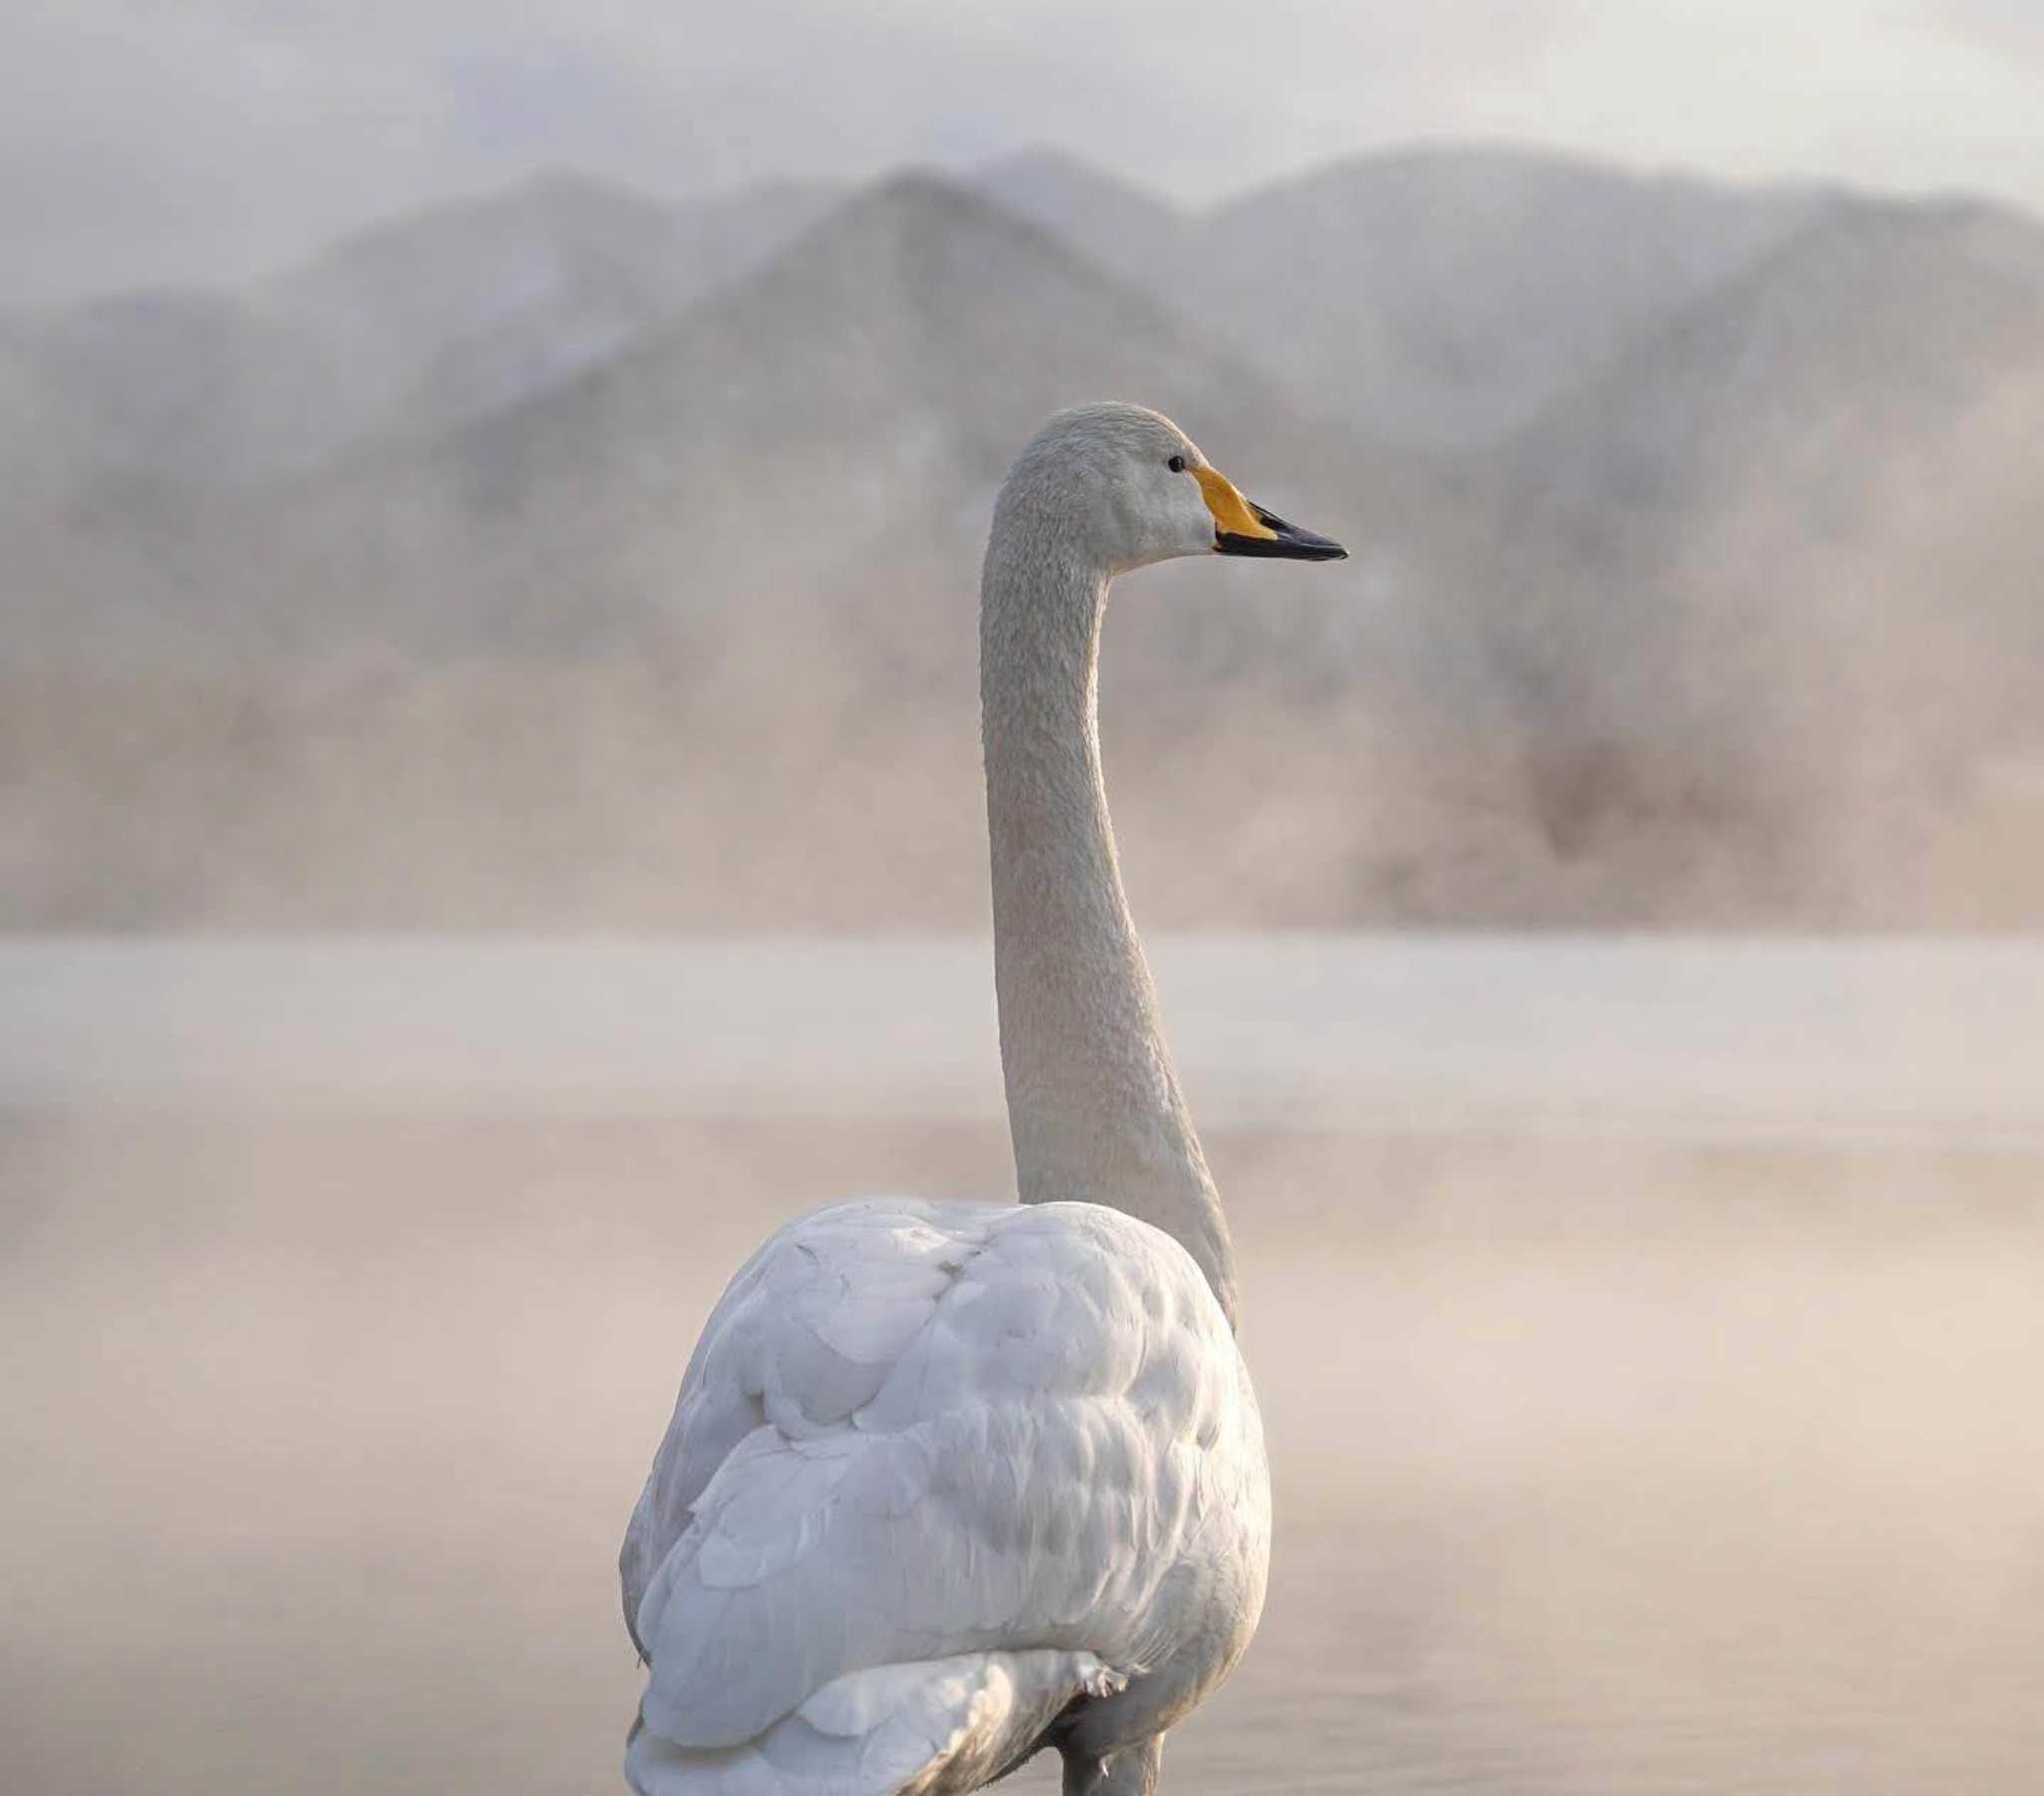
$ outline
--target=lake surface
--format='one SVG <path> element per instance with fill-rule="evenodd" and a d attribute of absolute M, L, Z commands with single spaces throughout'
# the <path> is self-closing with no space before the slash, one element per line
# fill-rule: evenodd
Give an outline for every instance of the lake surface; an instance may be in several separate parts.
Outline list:
<path fill-rule="evenodd" d="M 1273 1453 L 1278 1543 L 1266 1622 L 1238 1675 L 1170 1744 L 1165 1789 L 1193 1796 L 1269 1791 L 2016 1796 L 2044 1762 L 2044 951 L 2027 944 L 1284 940 L 1160 943 L 1158 980 L 1242 1253 L 1246 1332 Z M 638 1683 L 615 1605 L 615 1546 L 704 1311 L 761 1232 L 789 1212 L 863 1188 L 987 1195 L 1009 1179 L 981 943 L 15 943 L 0 953 L 0 1738 L 8 1788 L 177 1793 L 610 1789 Z M 1008 1787 L 1054 1790 L 1043 1764 Z"/>
<path fill-rule="evenodd" d="M 1945 1140 L 2044 1135 L 2044 940 L 1357 937 L 1306 935 L 1161 938 L 1151 952 L 1176 1055 L 1203 1118 L 1227 1124 L 1465 1126 L 1472 1121 L 1540 1126 L 1741 1132 L 1917 1131 Z M 429 1106 L 465 1102 L 998 1117 L 1001 1101 L 988 943 L 973 938 L 720 939 L 665 942 L 423 938 L 257 941 L 0 940 L 0 1099 L 154 1098 L 176 1103 L 241 1098 Z"/>

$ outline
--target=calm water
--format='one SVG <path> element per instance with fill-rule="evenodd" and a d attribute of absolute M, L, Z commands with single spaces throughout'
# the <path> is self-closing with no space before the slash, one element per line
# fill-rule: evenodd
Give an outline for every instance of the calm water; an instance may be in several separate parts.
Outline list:
<path fill-rule="evenodd" d="M 1731 944 L 1289 943 L 1167 944 L 1159 970 L 1243 1248 L 1247 1327 L 1274 1455 L 1279 1526 L 1270 1609 L 1249 1660 L 1167 1753 L 1173 1791 L 2025 1793 L 2044 1764 L 2044 1157 L 2026 1133 L 2040 1067 L 2039 951 Z M 609 1789 L 636 1682 L 615 1607 L 614 1547 L 704 1308 L 776 1216 L 859 1187 L 979 1194 L 1006 1179 L 979 951 L 959 942 L 842 951 L 752 943 L 692 949 L 237 945 L 149 952 L 86 943 L 0 950 L 0 1732 L 9 1788 L 188 1792 Z"/>
<path fill-rule="evenodd" d="M 1901 1132 L 1969 1142 L 2011 1132 L 2044 1144 L 2044 938 L 1994 940 L 1300 936 L 1165 937 L 1151 951 L 1178 1060 L 1208 1124 L 1511 1126 L 1728 1135 Z M 1000 1096 L 988 944 L 968 938 L 563 941 L 425 938 L 326 941 L 0 939 L 0 1100 L 276 1098 L 425 1106 L 450 1102 L 999 1117 Z"/>

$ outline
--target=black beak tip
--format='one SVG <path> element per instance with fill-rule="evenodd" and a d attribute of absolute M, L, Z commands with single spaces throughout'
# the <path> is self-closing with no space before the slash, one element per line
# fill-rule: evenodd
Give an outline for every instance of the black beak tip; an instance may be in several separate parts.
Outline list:
<path fill-rule="evenodd" d="M 1217 534 L 1216 547 L 1221 553 L 1251 557 L 1315 561 L 1346 560 L 1347 550 L 1334 540 L 1294 525 L 1260 506 L 1252 504 L 1250 508 L 1257 521 L 1273 534 L 1266 536 L 1248 536 L 1225 532 Z"/>
<path fill-rule="evenodd" d="M 1346 559 L 1348 551 L 1336 541 L 1275 519 L 1262 519 L 1275 533 L 1269 536 L 1251 536 L 1228 533 L 1217 533 L 1216 548 L 1222 554 L 1256 558 L 1333 561 Z"/>
<path fill-rule="evenodd" d="M 1347 550 L 1337 542 L 1309 533 L 1300 532 L 1297 539 L 1278 552 L 1294 559 L 1318 562 L 1340 561 L 1347 558 Z"/>

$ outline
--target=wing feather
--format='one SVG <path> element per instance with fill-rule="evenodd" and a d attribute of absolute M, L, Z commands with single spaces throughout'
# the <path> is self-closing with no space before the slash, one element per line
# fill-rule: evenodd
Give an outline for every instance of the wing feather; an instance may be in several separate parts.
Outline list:
<path fill-rule="evenodd" d="M 647 1796 L 864 1796 L 879 1790 L 908 1796 L 979 1788 L 1026 1753 L 1052 1719 L 1077 1695 L 1111 1695 L 1124 1681 L 1087 1652 L 1040 1651 L 963 1656 L 871 1668 L 834 1680 L 758 1737 L 734 1749 L 683 1748 L 647 1729 L 635 1735 L 627 1755 L 627 1778 Z"/>
<path fill-rule="evenodd" d="M 1246 1482 L 1218 1463 L 1217 1445 L 1255 1437 L 1233 1339 L 1197 1267 L 1169 1238 L 1116 1212 L 1085 1205 L 971 1207 L 874 1200 L 822 1212 L 780 1232 L 741 1272 L 706 1326 L 622 1557 L 629 1618 L 651 1668 L 642 1712 L 646 1725 L 676 1747 L 713 1752 L 753 1740 L 836 1680 L 873 1667 L 1013 1649 L 1085 1650 L 1126 1671 L 1165 1648 L 1172 1606 L 1158 1600 L 1166 1578 L 1188 1575 L 1215 1515 L 1241 1503 Z"/>

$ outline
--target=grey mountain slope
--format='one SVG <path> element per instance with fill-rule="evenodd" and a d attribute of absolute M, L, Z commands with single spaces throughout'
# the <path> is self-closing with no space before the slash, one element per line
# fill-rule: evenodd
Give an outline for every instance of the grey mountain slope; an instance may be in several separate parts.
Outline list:
<path fill-rule="evenodd" d="M 1820 905 L 1864 906 L 1881 885 L 1898 916 L 1920 912 L 1921 851 L 1897 852 L 1897 842 L 1938 829 L 1977 775 L 2044 756 L 2044 611 L 2035 602 L 2044 555 L 2044 438 L 2033 422 L 2044 387 L 2044 232 L 2030 220 L 1975 204 L 1848 203 L 1835 206 L 1762 263 L 1677 317 L 1524 432 L 1506 453 L 1498 517 L 1514 598 L 1499 614 L 1500 655 L 1539 748 L 1532 789 L 1558 842 L 1573 852 L 1625 834 L 1644 808 L 1744 815 L 1772 834 L 1781 878 Z"/>
<path fill-rule="evenodd" d="M 404 234 L 409 254 L 388 255 L 393 245 L 362 244 L 318 285 L 317 307 L 336 331 L 350 318 L 371 320 L 392 333 L 398 356 L 389 383 L 392 417 L 415 429 L 463 420 L 518 402 L 626 349 L 705 294 L 750 274 L 838 201 L 837 192 L 822 184 L 774 183 L 733 194 L 671 205 L 588 179 L 556 174 L 513 192 L 527 203 L 507 217 L 486 202 L 437 228 L 433 220 L 416 220 Z M 397 263 L 394 282 L 373 265 L 385 257 Z M 312 309 L 301 287 L 296 306 Z"/>
<path fill-rule="evenodd" d="M 448 424 L 519 400 L 617 352 L 713 288 L 744 276 L 811 223 L 836 197 L 824 186 L 783 184 L 672 206 L 587 177 L 549 174 L 478 199 L 444 203 L 349 237 L 304 265 L 236 293 L 148 292 L 0 316 L 0 469 L 32 472 L 46 494 L 114 473 L 201 484 L 258 480 L 318 461 L 369 435 Z"/>
<path fill-rule="evenodd" d="M 2044 856 L 2009 858 L 2044 832 L 2025 767 L 2044 767 L 2036 570 L 2043 562 L 2038 227 L 1989 209 L 1825 200 L 1786 237 L 1648 322 L 1498 450 L 1436 462 L 1317 420 L 1168 294 L 1121 277 L 982 197 L 918 176 L 857 196 L 759 268 L 588 368 L 449 430 L 372 441 L 248 500 L 116 486 L 39 572 L 17 541 L 9 650 L 85 671 L 76 689 L 36 672 L 4 703 L 19 767 L 0 849 L 33 873 L 42 918 L 78 918 L 111 891 L 146 915 L 368 920 L 954 922 L 978 915 L 971 605 L 988 495 L 1018 441 L 1055 405 L 1117 392 L 1171 409 L 1256 497 L 1350 542 L 1356 560 L 1333 572 L 1196 565 L 1127 582 L 1112 619 L 1105 720 L 1122 832 L 1145 916 L 1164 921 L 2005 922 L 2044 915 Z M 194 791 L 237 821 L 217 867 L 178 862 Z"/>
<path fill-rule="evenodd" d="M 429 430 L 514 403 L 632 346 L 698 297 L 759 267 L 839 198 L 820 184 L 780 184 L 670 207 L 608 182 L 556 172 L 480 198 L 437 205 L 350 237 L 305 265 L 237 294 L 134 295 L 0 324 L 0 463 L 39 470 L 45 489 L 102 468 L 182 479 L 257 479 L 389 429 Z M 982 167 L 972 184 L 1288 382 L 1298 403 L 1376 439 L 1451 445 L 1495 434 L 1768 240 L 1815 197 L 1658 182 L 1524 152 L 1435 151 L 1368 157 L 1265 190 L 1197 219 L 1069 155 L 1033 150 Z"/>
<path fill-rule="evenodd" d="M 1837 201 L 1753 268 L 1669 318 L 1541 416 L 1508 452 L 1518 492 L 1560 513 L 1602 517 L 1614 530 L 1681 513 L 1694 528 L 1714 529 L 1721 509 L 1755 499 L 1756 475 L 1764 472 L 1773 499 L 1806 514 L 1816 527 L 1846 532 L 1871 492 L 1868 465 L 1900 438 L 1942 430 L 2035 347 L 2044 313 L 2044 227 L 2025 218 L 1975 202 Z"/>
<path fill-rule="evenodd" d="M 1255 409 L 1263 384 L 1250 368 L 1195 335 L 1161 303 L 1118 282 L 1047 233 L 946 181 L 913 174 L 891 180 L 829 217 L 751 282 L 703 306 L 570 389 L 448 440 L 451 453 L 538 489 L 566 465 L 582 471 L 644 466 L 650 444 L 690 461 L 690 478 L 707 478 L 758 453 L 807 453 L 830 462 L 860 453 L 879 466 L 900 466 L 933 431 L 941 435 L 931 469 L 945 484 L 996 479 L 1020 438 L 1046 411 L 1088 392 L 1146 387 L 1199 392 L 1219 405 Z M 832 485 L 870 485 L 851 464 Z"/>
<path fill-rule="evenodd" d="M 1297 420 L 1254 372 L 1035 227 L 946 182 L 910 175 L 835 212 L 764 270 L 580 378 L 425 442 L 380 446 L 238 514 L 268 547 L 253 561 L 270 598 L 251 612 L 246 578 L 194 579 L 189 603 L 223 607 L 222 628 L 391 635 L 415 643 L 593 642 L 617 629 L 706 620 L 763 630 L 762 610 L 903 579 L 902 604 L 862 616 L 865 637 L 909 641 L 916 584 L 901 563 L 956 556 L 945 601 L 971 589 L 982 508 L 1018 444 L 1048 411 L 1104 393 L 1138 393 L 1185 418 L 1225 424 L 1229 457 L 1322 506 L 1395 518 L 1424 483 L 1400 458 L 1379 457 Z"/>
<path fill-rule="evenodd" d="M 73 489 L 108 474 L 197 478 L 276 467 L 298 453 L 306 436 L 305 418 L 321 416 L 340 400 L 335 373 L 314 341 L 241 296 L 165 290 L 121 295 L 60 308 L 0 314 L 0 368 L 4 368 L 5 404 L 0 410 L 0 466 L 13 501 L 54 502 Z"/>
<path fill-rule="evenodd" d="M 1369 599 L 1287 567 L 1220 563 L 1131 579 L 1117 608 L 1109 709 L 1131 839 L 1161 867 L 1159 916 L 1197 916 L 1203 893 L 1242 878 L 1295 908 L 1301 880 L 1373 878 L 1314 799 L 1286 825 L 1311 858 L 1217 838 L 1193 855 L 1144 823 L 1193 791 L 1234 789 L 1247 806 L 1297 731 L 1330 763 L 1375 753 L 1355 721 L 1385 733 L 1470 691 L 1446 741 L 1482 734 L 1481 684 L 1457 650 L 1458 613 L 1428 599 L 1430 534 L 1455 516 L 1438 475 L 1300 420 L 1255 371 L 1028 223 L 944 182 L 908 177 L 853 201 L 749 280 L 700 305 L 635 349 L 543 395 L 422 442 L 382 442 L 262 495 L 171 514 L 116 581 L 41 618 L 46 663 L 71 663 L 111 638 L 186 670 L 189 759 L 182 789 L 235 791 L 256 839 L 238 887 L 152 859 L 90 884 L 174 909 L 279 904 L 282 869 L 318 864 L 324 915 L 504 917 L 599 884 L 634 916 L 739 904 L 746 917 L 942 920 L 979 904 L 973 599 L 991 492 L 1019 444 L 1048 411 L 1109 392 L 1170 408 L 1263 500 L 1357 543 Z M 625 870 L 662 851 L 606 832 L 646 805 L 721 867 L 717 880 L 641 879 Z M 342 865 L 315 820 L 334 814 L 339 767 L 385 796 Z M 271 719 L 276 751 L 252 764 L 201 725 L 211 714 Z M 100 826 L 94 855 L 146 850 L 131 826 Z M 1342 723 L 1315 732 L 1301 719 L 1368 690 Z M 1407 819 L 1383 836 L 1409 857 L 1420 813 L 1407 782 Z M 828 893 L 808 876 L 823 863 L 842 865 Z M 444 895 L 423 870 L 455 857 Z M 556 743 L 544 768 L 527 764 L 536 741 Z M 1309 787 L 1344 805 L 1343 787 L 1324 778 Z"/>
<path fill-rule="evenodd" d="M 1312 408 L 1384 438 L 1445 447 L 1483 443 L 1522 423 L 1664 318 L 1785 240 L 1827 202 L 1817 192 L 1789 188 L 1743 190 L 1686 178 L 1641 176 L 1606 165 L 1507 149 L 1427 149 L 1357 158 L 1243 196 L 1201 219 L 1197 249 L 1218 319 Z"/>
<path fill-rule="evenodd" d="M 971 172 L 969 185 L 1010 211 L 1040 224 L 1068 244 L 1137 287 L 1185 305 L 1197 303 L 1198 293 L 1179 291 L 1179 281 L 1193 272 L 1196 219 L 1156 195 L 1068 153 L 1038 147 L 995 159 Z"/>
<path fill-rule="evenodd" d="M 353 237 L 260 289 L 258 303 L 308 336 L 347 374 L 358 415 L 328 432 L 336 443 L 382 431 L 429 429 L 513 404 L 621 351 L 707 292 L 742 277 L 772 255 L 836 200 L 833 191 L 818 184 L 783 183 L 671 205 L 615 183 L 555 170 L 499 192 L 429 208 Z"/>
<path fill-rule="evenodd" d="M 425 441 L 382 441 L 253 498 L 122 512 L 90 564 L 40 585 L 56 602 L 9 625 L 12 649 L 42 640 L 14 708 L 37 769 L 14 787 L 12 841 L 38 845 L 22 904 L 41 918 L 325 916 L 331 922 L 546 920 L 547 915 L 766 922 L 955 922 L 982 903 L 972 602 L 991 491 L 1024 435 L 1058 405 L 1121 391 L 1170 408 L 1270 503 L 1365 545 L 1376 597 L 1417 580 L 1380 546 L 1418 540 L 1435 485 L 1405 458 L 1379 458 L 1290 416 L 1262 378 L 1045 232 L 946 183 L 910 177 L 857 199 L 756 275 L 566 386 Z M 1116 611 L 1108 708 L 1130 836 L 1152 860 L 1160 917 L 1197 915 L 1202 890 L 1243 877 L 1277 899 L 1322 871 L 1351 882 L 1347 838 L 1308 804 L 1290 826 L 1317 850 L 1312 864 L 1224 838 L 1172 851 L 1161 795 L 1270 781 L 1283 748 L 1266 706 L 1324 707 L 1354 670 L 1380 683 L 1379 728 L 1442 685 L 1420 671 L 1441 641 L 1436 607 L 1349 603 L 1290 568 L 1218 564 L 1131 580 Z M 79 767 L 121 768 L 122 807 L 83 804 Z M 1358 752 L 1348 725 L 1313 734 L 1324 759 Z M 200 867 L 181 860 L 177 842 L 232 842 Z M 83 730 L 66 753 L 34 754 L 33 742 Z"/>
<path fill-rule="evenodd" d="M 263 297 L 275 310 L 309 320 L 330 318 L 340 325 L 364 316 L 378 317 L 396 339 L 446 340 L 526 304 L 579 265 L 632 259 L 649 282 L 685 280 L 674 222 L 667 207 L 626 187 L 568 172 L 546 172 L 496 192 L 431 205 L 345 238 L 304 264 L 262 284 Z"/>

